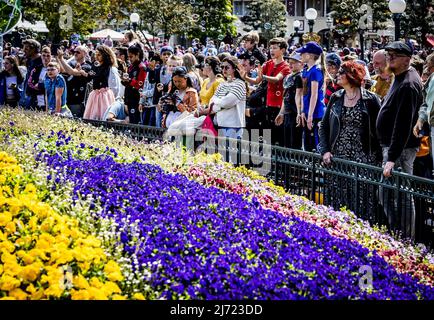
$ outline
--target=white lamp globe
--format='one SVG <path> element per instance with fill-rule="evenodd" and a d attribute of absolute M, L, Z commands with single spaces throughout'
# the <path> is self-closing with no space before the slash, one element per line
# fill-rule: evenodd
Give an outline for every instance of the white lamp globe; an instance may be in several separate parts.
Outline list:
<path fill-rule="evenodd" d="M 139 14 L 135 13 L 132 13 L 130 16 L 130 21 L 133 23 L 138 23 L 140 19 L 140 18 Z"/>
<path fill-rule="evenodd" d="M 406 6 L 406 2 L 403 0 L 390 0 L 389 3 L 389 8 L 392 13 L 396 14 L 400 14 L 405 12 Z"/>
<path fill-rule="evenodd" d="M 309 20 L 316 20 L 318 15 L 317 9 L 316 11 L 314 8 L 310 8 L 306 10 L 305 15 L 306 19 Z"/>
<path fill-rule="evenodd" d="M 295 20 L 293 23 L 293 27 L 296 28 L 300 28 L 301 24 L 302 23 L 298 20 Z"/>

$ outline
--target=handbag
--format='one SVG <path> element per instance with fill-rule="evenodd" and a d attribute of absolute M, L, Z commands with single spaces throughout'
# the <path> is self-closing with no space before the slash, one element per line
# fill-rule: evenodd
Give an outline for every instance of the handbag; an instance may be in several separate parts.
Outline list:
<path fill-rule="evenodd" d="M 219 136 L 218 135 L 218 133 L 214 125 L 213 120 L 210 114 L 211 114 L 212 110 L 212 106 L 211 104 L 210 109 L 208 115 L 206 115 L 205 119 L 202 124 L 201 129 L 201 130 L 203 133 L 204 134 L 212 135 L 215 137 Z"/>

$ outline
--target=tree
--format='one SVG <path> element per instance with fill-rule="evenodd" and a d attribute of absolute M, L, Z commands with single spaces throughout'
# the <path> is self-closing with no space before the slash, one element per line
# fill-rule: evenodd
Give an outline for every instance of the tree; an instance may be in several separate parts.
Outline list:
<path fill-rule="evenodd" d="M 7 32 L 16 25 L 16 24 L 19 20 L 20 14 L 20 6 L 18 1 L 13 0 L 5 1 L 7 0 L 2 0 L 0 3 L 0 34 L 6 33 Z"/>
<path fill-rule="evenodd" d="M 69 37 L 71 34 L 76 33 L 83 35 L 89 34 L 96 26 L 97 20 L 107 20 L 107 15 L 110 11 L 110 0 L 82 0 L 78 1 L 74 0 L 63 0 L 60 4 L 58 0 L 40 0 L 36 1 L 30 0 L 22 0 L 23 18 L 29 21 L 41 20 L 45 21 L 47 27 L 50 31 L 50 35 L 55 42 Z"/>
<path fill-rule="evenodd" d="M 388 0 L 377 0 L 373 1 L 365 0 L 354 0 L 350 1 L 346 0 L 331 0 L 331 12 L 333 12 L 334 23 L 337 31 L 340 34 L 353 35 L 359 30 L 360 19 L 368 28 L 371 20 L 371 26 L 373 30 L 378 30 L 386 27 L 385 22 L 392 17 L 388 7 Z M 370 7 L 372 11 L 367 10 Z M 364 14 L 365 18 L 363 19 Z M 372 12 L 372 16 L 370 16 Z"/>
<path fill-rule="evenodd" d="M 266 39 L 267 41 L 275 37 L 283 37 L 286 32 L 286 7 L 280 0 L 252 0 L 247 6 L 248 14 L 241 18 L 241 21 L 245 23 L 247 26 L 244 30 L 246 31 L 257 30 L 262 38 Z"/>
<path fill-rule="evenodd" d="M 139 13 L 143 23 L 146 27 L 146 29 L 154 35 L 160 30 L 164 33 L 164 37 L 168 38 L 172 35 L 179 34 L 181 35 L 186 33 L 193 27 L 193 10 L 192 5 L 186 4 L 179 0 L 141 0 L 135 3 L 135 12 Z"/>
<path fill-rule="evenodd" d="M 432 1 L 422 0 L 408 0 L 407 5 L 405 13 L 401 16 L 401 37 L 405 38 L 404 37 L 417 40 L 422 45 L 426 40 L 426 35 L 430 33 L 434 30 L 434 4 Z"/>
<path fill-rule="evenodd" d="M 188 33 L 190 37 L 195 38 L 195 37 L 203 39 L 206 37 L 217 38 L 221 41 L 226 34 L 236 35 L 236 28 L 233 23 L 237 18 L 232 14 L 233 8 L 231 0 L 183 0 L 183 2 L 192 6 L 193 10 L 193 14 L 192 18 L 193 28 Z"/>

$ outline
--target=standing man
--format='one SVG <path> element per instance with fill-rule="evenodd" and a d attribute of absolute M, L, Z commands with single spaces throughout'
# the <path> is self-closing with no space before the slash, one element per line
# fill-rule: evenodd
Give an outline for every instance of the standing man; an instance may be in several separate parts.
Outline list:
<path fill-rule="evenodd" d="M 83 117 L 86 102 L 85 97 L 87 84 L 91 78 L 82 76 L 65 75 L 67 86 L 67 104 L 72 113 L 74 117 L 81 118 Z M 84 46 L 77 46 L 73 52 L 74 56 L 67 63 L 73 68 L 79 70 L 83 70 L 87 73 L 91 71 L 91 66 L 90 62 L 86 60 L 88 52 L 87 48 Z"/>
<path fill-rule="evenodd" d="M 388 66 L 386 55 L 386 50 L 379 50 L 374 54 L 373 59 L 373 67 L 375 71 L 375 75 L 371 78 L 376 82 L 371 88 L 371 92 L 373 92 L 380 96 L 381 100 L 385 97 L 389 90 L 394 80 L 394 74 L 390 70 Z"/>
<path fill-rule="evenodd" d="M 383 175 L 387 178 L 391 177 L 393 168 L 401 167 L 404 173 L 413 174 L 413 165 L 420 142 L 411 132 L 418 119 L 418 111 L 423 102 L 423 87 L 421 79 L 416 70 L 410 66 L 412 50 L 405 44 L 396 40 L 385 47 L 389 67 L 395 78 L 393 85 L 383 100 L 382 106 L 378 115 L 376 126 L 378 137 L 383 150 Z M 389 221 L 389 225 L 392 230 L 402 230 L 405 236 L 414 238 L 415 224 L 415 212 L 412 199 L 406 196 L 402 196 L 403 204 L 398 204 L 396 199 L 391 205 L 388 191 L 380 190 L 380 198 Z M 398 212 L 399 208 L 403 211 Z"/>
<path fill-rule="evenodd" d="M 43 67 L 42 59 L 40 54 L 41 46 L 39 42 L 33 39 L 27 39 L 22 42 L 23 46 L 23 50 L 27 61 L 27 71 L 24 83 L 23 94 L 21 98 L 20 105 L 27 109 L 37 109 L 38 104 L 37 101 L 37 97 L 39 93 L 34 90 L 28 86 L 29 78 L 32 76 L 33 81 L 32 82 L 33 85 L 37 85 L 39 79 L 40 73 Z"/>

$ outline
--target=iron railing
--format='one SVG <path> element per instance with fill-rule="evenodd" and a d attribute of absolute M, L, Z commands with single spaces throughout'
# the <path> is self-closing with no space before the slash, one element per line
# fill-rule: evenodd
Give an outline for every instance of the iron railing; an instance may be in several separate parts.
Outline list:
<path fill-rule="evenodd" d="M 319 154 L 298 150 L 289 149 L 262 143 L 250 141 L 207 136 L 201 137 L 182 137 L 178 142 L 190 149 L 196 151 L 200 150 L 210 154 L 220 152 L 224 159 L 237 165 L 243 165 L 274 181 L 275 184 L 284 187 L 289 193 L 302 196 L 314 201 L 319 204 L 330 206 L 337 210 L 344 207 L 352 211 L 359 217 L 374 224 L 387 226 L 390 231 L 400 237 L 423 243 L 434 249 L 434 181 L 409 175 L 396 171 L 389 179 L 384 178 L 382 168 L 341 159 L 334 158 L 331 166 L 325 166 L 322 162 L 322 158 Z M 137 125 L 98 121 L 84 120 L 84 122 L 119 132 L 139 140 L 165 140 L 165 129 Z"/>

